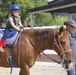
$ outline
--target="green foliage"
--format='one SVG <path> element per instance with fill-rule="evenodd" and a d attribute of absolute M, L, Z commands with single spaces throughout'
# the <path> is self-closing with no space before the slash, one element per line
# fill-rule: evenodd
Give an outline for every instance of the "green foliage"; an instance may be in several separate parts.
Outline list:
<path fill-rule="evenodd" d="M 7 1 L 8 0 L 3 0 L 3 3 L 6 3 Z"/>
<path fill-rule="evenodd" d="M 33 16 L 35 24 L 35 26 L 40 26 L 44 25 L 42 26 L 56 25 L 62 25 L 65 20 L 68 20 L 68 17 L 64 16 L 58 16 L 60 15 L 56 16 L 55 17 L 54 19 L 51 13 L 39 13 L 37 14 L 36 14 Z M 29 9 L 41 6 L 46 5 L 48 3 L 47 0 L 12 0 L 14 1 L 18 4 L 19 4 L 21 8 L 21 12 L 20 16 L 21 14 L 21 19 L 22 21 L 26 21 L 27 25 L 31 25 L 30 21 L 30 17 L 28 16 L 30 16 L 28 12 L 26 11 Z M 0 19 L 5 20 L 6 20 L 9 14 L 10 14 L 10 10 L 9 9 L 10 5 L 7 1 L 6 3 L 7 0 L 3 0 L 6 2 L 4 4 L 3 2 L 0 6 L 0 11 L 1 9 L 0 14 Z"/>
<path fill-rule="evenodd" d="M 9 15 L 9 6 L 11 5 L 3 3 L 0 5 L 0 11 L 1 9 L 0 14 L 0 16 L 1 20 L 5 21 L 7 18 L 8 13 Z"/>
<path fill-rule="evenodd" d="M 25 19 L 28 25 L 30 24 L 30 17 L 28 16 L 30 16 L 28 12 L 27 11 L 28 9 L 37 7 L 47 4 L 47 0 L 23 0 L 19 1 L 21 0 L 16 0 L 16 3 L 20 5 L 21 7 L 21 18 L 24 22 Z M 35 22 L 36 25 L 34 26 L 40 26 L 44 23 L 43 22 L 47 22 L 45 21 L 48 16 L 50 16 L 46 14 L 46 15 L 42 13 L 43 14 L 38 13 L 40 14 L 37 14 L 34 16 Z M 43 18 L 44 18 L 46 19 L 44 20 Z M 48 25 L 46 23 L 44 24 Z M 40 21 L 40 19 L 41 19 L 41 20 Z M 41 22 L 41 21 L 42 21 L 42 22 Z"/>
<path fill-rule="evenodd" d="M 36 7 L 42 6 L 48 4 L 47 0 L 34 0 L 35 6 Z"/>
<path fill-rule="evenodd" d="M 4 19 L 4 15 L 0 10 L 0 19 L 4 20 L 2 19 Z"/>
<path fill-rule="evenodd" d="M 64 21 L 67 21 L 69 18 L 67 16 L 63 16 L 57 15 L 59 16 L 55 16 L 55 17 L 52 21 L 51 23 L 50 21 L 50 25 L 63 25 Z"/>
<path fill-rule="evenodd" d="M 34 1 L 32 0 L 16 0 L 16 3 L 20 5 L 21 9 L 21 17 L 22 21 L 26 20 L 26 21 L 29 25 L 29 12 L 28 14 L 27 10 L 34 7 Z"/>
<path fill-rule="evenodd" d="M 54 16 L 50 13 L 38 13 L 40 14 L 36 14 L 34 17 L 35 26 L 46 26 L 59 25 L 63 25 L 63 22 L 69 19 L 68 18 L 67 16 L 63 16 L 57 15 L 59 16 Z"/>
<path fill-rule="evenodd" d="M 43 26 L 41 25 L 45 26 L 50 25 L 50 23 L 52 19 L 52 15 L 49 13 L 38 13 L 40 14 L 36 14 L 34 17 L 35 26 Z"/>

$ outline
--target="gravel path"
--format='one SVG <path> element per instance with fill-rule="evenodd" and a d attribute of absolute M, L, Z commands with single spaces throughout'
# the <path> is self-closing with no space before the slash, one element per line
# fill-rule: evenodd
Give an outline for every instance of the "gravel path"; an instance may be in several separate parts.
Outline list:
<path fill-rule="evenodd" d="M 30 70 L 31 75 L 48 75 L 46 74 L 51 75 L 67 75 L 65 70 L 63 70 L 65 69 L 60 66 L 51 66 L 39 65 L 36 63 Z M 13 68 L 13 72 L 14 73 L 10 74 L 10 68 L 6 68 L 0 67 L 0 75 L 19 75 L 19 70 L 21 69 L 17 68 Z"/>

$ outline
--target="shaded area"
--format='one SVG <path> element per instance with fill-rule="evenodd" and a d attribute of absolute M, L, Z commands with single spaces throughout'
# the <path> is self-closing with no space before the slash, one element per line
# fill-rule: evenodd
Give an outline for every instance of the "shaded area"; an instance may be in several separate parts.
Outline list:
<path fill-rule="evenodd" d="M 43 54 L 41 54 L 41 56 L 37 58 L 37 61 L 44 62 L 56 62 L 52 60 L 47 57 Z M 52 58 L 57 61 L 61 61 L 58 55 L 54 54 L 48 54 L 46 55 Z"/>

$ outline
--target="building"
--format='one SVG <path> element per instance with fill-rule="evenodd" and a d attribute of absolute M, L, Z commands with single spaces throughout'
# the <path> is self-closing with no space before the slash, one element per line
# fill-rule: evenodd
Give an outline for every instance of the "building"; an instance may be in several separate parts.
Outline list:
<path fill-rule="evenodd" d="M 30 12 L 32 14 L 40 13 L 41 12 L 45 12 L 58 13 L 63 13 L 61 12 L 68 13 L 66 12 L 71 13 L 75 13 L 76 12 L 75 7 L 76 9 L 76 0 L 56 0 L 58 1 L 53 1 L 48 3 L 48 5 L 43 6 L 35 8 L 29 9 L 28 12 Z"/>
<path fill-rule="evenodd" d="M 48 5 L 45 5 L 40 7 L 34 8 L 28 10 L 26 11 L 30 12 L 30 17 L 32 25 L 33 28 L 33 22 L 32 15 L 43 12 L 50 12 L 54 14 L 59 13 L 59 14 L 62 13 L 68 13 L 70 19 L 75 18 L 75 17 L 76 13 L 75 15 L 76 11 L 75 8 L 76 10 L 76 0 L 55 0 L 53 1 L 48 3 Z M 74 16 L 74 17 L 73 18 L 73 16 Z M 76 20 L 76 19 L 75 19 L 75 20 Z"/>
<path fill-rule="evenodd" d="M 33 8 L 26 11 L 30 12 L 30 17 L 32 24 L 32 28 L 33 26 L 33 22 L 32 15 L 43 12 L 50 12 L 57 15 L 58 14 L 62 15 L 63 13 L 67 13 L 64 15 L 68 15 L 70 17 L 68 18 L 75 19 L 76 21 L 76 13 L 75 15 L 76 11 L 75 8 L 76 10 L 76 0 L 55 0 L 53 1 L 48 3 L 48 5 L 43 6 L 35 8 Z M 46 63 L 46 61 L 50 62 L 50 61 L 46 56 L 42 54 L 41 56 L 43 57 L 37 59 L 37 61 L 45 61 Z M 58 57 L 57 56 L 58 55 L 52 54 L 50 55 L 49 53 L 48 55 L 56 60 L 59 60 L 59 57 Z M 56 58 L 54 57 L 56 57 L 58 58 Z"/>

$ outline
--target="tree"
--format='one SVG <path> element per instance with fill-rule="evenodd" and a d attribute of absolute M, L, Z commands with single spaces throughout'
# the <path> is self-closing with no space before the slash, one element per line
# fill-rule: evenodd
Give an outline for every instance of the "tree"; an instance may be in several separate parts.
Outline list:
<path fill-rule="evenodd" d="M 28 9 L 37 7 L 47 4 L 47 0 L 16 0 L 16 3 L 20 5 L 21 7 L 21 18 L 24 22 L 25 19 L 29 26 L 30 23 L 30 19 L 29 14 L 27 11 Z M 41 17 L 38 18 L 37 14 L 35 18 L 36 20 L 37 18 L 39 19 L 44 15 L 38 15 Z M 38 25 L 40 22 L 35 23 Z M 40 25 L 42 25 L 41 23 Z"/>
<path fill-rule="evenodd" d="M 64 21 L 66 21 L 70 18 L 68 16 L 58 15 L 56 16 L 54 16 L 54 17 L 50 23 L 50 25 L 60 25 L 58 26 L 63 25 Z"/>
<path fill-rule="evenodd" d="M 29 24 L 30 21 L 29 14 L 27 11 L 27 10 L 34 7 L 34 1 L 32 0 L 16 0 L 16 3 L 20 5 L 21 9 L 21 17 L 22 21 L 26 21 L 29 26 L 30 22 Z"/>
<path fill-rule="evenodd" d="M 20 13 L 22 22 L 26 21 L 27 25 L 31 25 L 30 22 L 30 17 L 28 12 L 26 11 L 29 9 L 41 6 L 48 4 L 47 0 L 12 0 L 16 2 L 15 3 L 19 4 L 21 8 L 21 15 Z M 34 16 L 35 26 L 39 26 L 46 25 L 44 26 L 51 25 L 61 25 L 63 21 L 69 19 L 66 17 L 60 16 L 56 16 L 54 19 L 53 16 L 50 12 L 48 13 L 46 13 L 42 12 L 44 13 L 39 13 L 34 15 L 33 18 Z M 7 2 L 3 3 L 0 5 L 0 11 L 1 9 L 0 14 L 0 18 L 4 20 L 4 22 L 7 18 L 10 12 L 9 8 L 11 4 Z M 8 0 L 4 0 L 6 1 Z M 61 20 L 61 21 L 60 22 L 60 20 Z"/>
<path fill-rule="evenodd" d="M 6 20 L 9 13 L 9 8 L 10 4 L 6 3 L 2 3 L 1 5 L 0 3 L 0 17 L 4 22 Z"/>
<path fill-rule="evenodd" d="M 3 0 L 3 3 L 6 3 L 7 1 L 8 0 Z"/>

